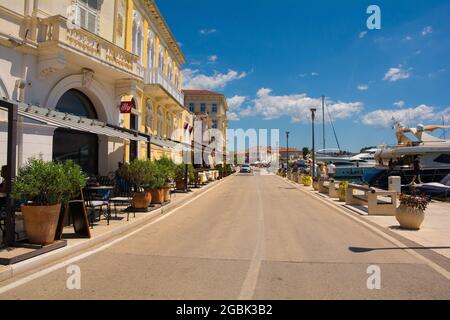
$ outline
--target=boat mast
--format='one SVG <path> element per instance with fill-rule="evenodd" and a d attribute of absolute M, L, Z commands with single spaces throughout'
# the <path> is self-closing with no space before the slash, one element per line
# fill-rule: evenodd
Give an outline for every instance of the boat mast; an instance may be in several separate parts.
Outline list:
<path fill-rule="evenodd" d="M 338 148 L 340 152 L 342 151 L 340 146 L 338 138 L 336 132 L 333 121 L 329 112 L 329 110 L 327 106 L 327 111 L 330 121 L 333 131 L 334 135 Z"/>
<path fill-rule="evenodd" d="M 325 152 L 326 147 L 325 130 L 325 96 L 322 95 L 322 107 L 323 129 L 323 149 Z"/>

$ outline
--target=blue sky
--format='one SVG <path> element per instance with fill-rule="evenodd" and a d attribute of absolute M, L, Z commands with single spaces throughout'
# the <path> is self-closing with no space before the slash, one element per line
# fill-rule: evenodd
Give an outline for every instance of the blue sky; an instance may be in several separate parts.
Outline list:
<path fill-rule="evenodd" d="M 290 146 L 301 147 L 311 145 L 309 108 L 320 104 L 320 96 L 325 94 L 342 148 L 356 152 L 363 146 L 395 143 L 392 127 L 392 117 L 408 125 L 442 122 L 442 116 L 449 124 L 450 118 L 450 1 L 398 0 L 379 1 L 347 0 L 338 1 L 264 0 L 158 0 L 158 5 L 187 58 L 184 68 L 186 87 L 210 89 L 226 94 L 232 108 L 230 115 L 230 128 L 275 128 L 291 131 Z M 376 3 L 381 9 L 381 30 L 368 30 L 366 24 L 368 18 L 367 7 Z M 327 147 L 337 147 L 327 117 Z M 317 127 L 318 141 L 322 142 L 320 122 Z M 285 144 L 284 134 L 281 134 L 281 145 Z"/>

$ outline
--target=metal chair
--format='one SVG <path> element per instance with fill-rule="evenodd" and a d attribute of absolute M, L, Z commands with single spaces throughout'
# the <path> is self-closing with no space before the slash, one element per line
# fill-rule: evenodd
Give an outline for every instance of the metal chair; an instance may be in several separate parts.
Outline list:
<path fill-rule="evenodd" d="M 86 208 L 89 213 L 91 225 L 91 229 L 93 229 L 95 220 L 95 214 L 97 210 L 99 213 L 99 222 L 103 214 L 107 219 L 107 225 L 111 224 L 110 223 L 110 219 L 111 215 L 110 205 L 111 191 L 106 192 L 103 194 L 99 194 L 97 190 L 94 190 L 87 186 L 83 191 Z"/>
<path fill-rule="evenodd" d="M 128 206 L 127 211 L 127 221 L 129 221 L 130 211 L 132 211 L 135 219 L 136 215 L 136 212 L 133 207 L 133 189 L 129 183 L 125 180 L 121 178 L 117 178 L 114 191 L 114 196 L 110 200 L 114 207 L 115 216 L 117 219 L 117 206 L 120 205 L 124 206 Z"/>

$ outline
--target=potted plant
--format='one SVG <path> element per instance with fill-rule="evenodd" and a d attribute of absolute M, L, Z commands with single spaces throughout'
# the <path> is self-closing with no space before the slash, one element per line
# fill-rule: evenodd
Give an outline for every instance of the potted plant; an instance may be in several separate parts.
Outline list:
<path fill-rule="evenodd" d="M 160 159 L 155 161 L 156 165 L 156 170 L 160 172 L 160 174 L 164 177 L 165 183 L 166 184 L 162 187 L 164 200 L 163 202 L 169 201 L 170 199 L 170 186 L 173 182 L 175 178 L 175 176 L 176 164 L 170 159 L 166 157 L 164 157 Z"/>
<path fill-rule="evenodd" d="M 195 181 L 195 175 L 193 166 L 190 163 L 188 166 L 188 181 L 185 181 L 185 175 L 186 165 L 184 164 L 180 164 L 176 166 L 175 171 L 175 178 L 174 178 L 176 185 L 176 189 L 179 190 L 186 190 L 188 185 L 189 181 Z"/>
<path fill-rule="evenodd" d="M 396 211 L 396 218 L 399 223 L 401 228 L 412 230 L 419 230 L 424 220 L 425 216 L 425 211 L 431 201 L 432 200 L 428 197 L 415 194 L 410 195 L 404 194 L 400 194 L 400 205 Z"/>
<path fill-rule="evenodd" d="M 151 194 L 152 199 L 151 200 L 151 204 L 163 204 L 165 201 L 164 189 L 166 188 L 167 184 L 167 178 L 166 176 L 167 172 L 165 168 L 157 165 L 155 162 L 148 160 L 152 168 L 150 169 L 152 173 L 149 182 L 148 187 Z"/>
<path fill-rule="evenodd" d="M 304 175 L 303 177 L 302 184 L 305 186 L 311 186 L 312 184 L 312 177 L 308 175 Z"/>
<path fill-rule="evenodd" d="M 38 159 L 30 159 L 28 163 L 23 167 L 19 169 L 18 174 L 14 182 L 13 195 L 15 199 L 25 199 L 29 201 L 21 206 L 25 228 L 29 242 L 33 244 L 43 245 L 47 245 L 54 242 L 62 205 L 64 205 L 78 194 L 85 185 L 87 179 L 79 166 L 70 161 L 64 163 L 48 162 Z"/>
<path fill-rule="evenodd" d="M 148 208 L 152 199 L 152 195 L 149 189 L 149 185 L 151 181 L 153 172 L 153 168 L 152 163 L 148 160 L 135 160 L 128 165 L 127 164 L 123 165 L 119 170 L 118 175 L 127 180 L 133 187 L 134 191 L 133 195 L 132 204 L 133 208 L 140 210 Z"/>
<path fill-rule="evenodd" d="M 344 181 L 339 183 L 339 201 L 344 202 L 346 201 L 346 195 L 348 187 L 348 182 Z"/>

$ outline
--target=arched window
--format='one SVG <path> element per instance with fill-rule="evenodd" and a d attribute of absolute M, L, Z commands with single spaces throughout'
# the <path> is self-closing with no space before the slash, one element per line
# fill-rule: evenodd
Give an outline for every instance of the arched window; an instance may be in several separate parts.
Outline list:
<path fill-rule="evenodd" d="M 134 11 L 133 19 L 132 42 L 132 52 L 142 58 L 143 37 L 142 24 L 143 24 L 141 15 L 138 11 Z"/>
<path fill-rule="evenodd" d="M 66 129 L 56 129 L 54 133 L 53 142 L 53 160 L 60 161 L 71 160 L 80 165 L 84 172 L 91 175 L 96 175 L 98 172 L 98 139 L 97 135 L 90 133 Z M 93 119 L 97 119 L 97 113 L 92 103 L 86 95 L 79 91 L 73 89 L 66 92 L 60 99 L 55 109 L 59 111 Z"/>
<path fill-rule="evenodd" d="M 169 55 L 168 60 L 168 78 L 171 82 L 172 78 L 172 73 L 173 75 L 172 70 L 173 72 L 172 67 L 173 67 L 172 64 L 172 60 Z"/>
<path fill-rule="evenodd" d="M 147 52 L 147 67 L 150 69 L 154 67 L 155 63 L 155 38 L 154 34 L 150 29 L 148 32 Z"/>
<path fill-rule="evenodd" d="M 166 125 L 166 137 L 170 139 L 171 137 L 172 139 L 173 125 L 173 116 L 170 112 L 167 116 Z"/>
<path fill-rule="evenodd" d="M 159 67 L 161 71 L 164 71 L 164 58 L 165 50 L 163 46 L 161 45 L 160 44 L 159 51 Z"/>

